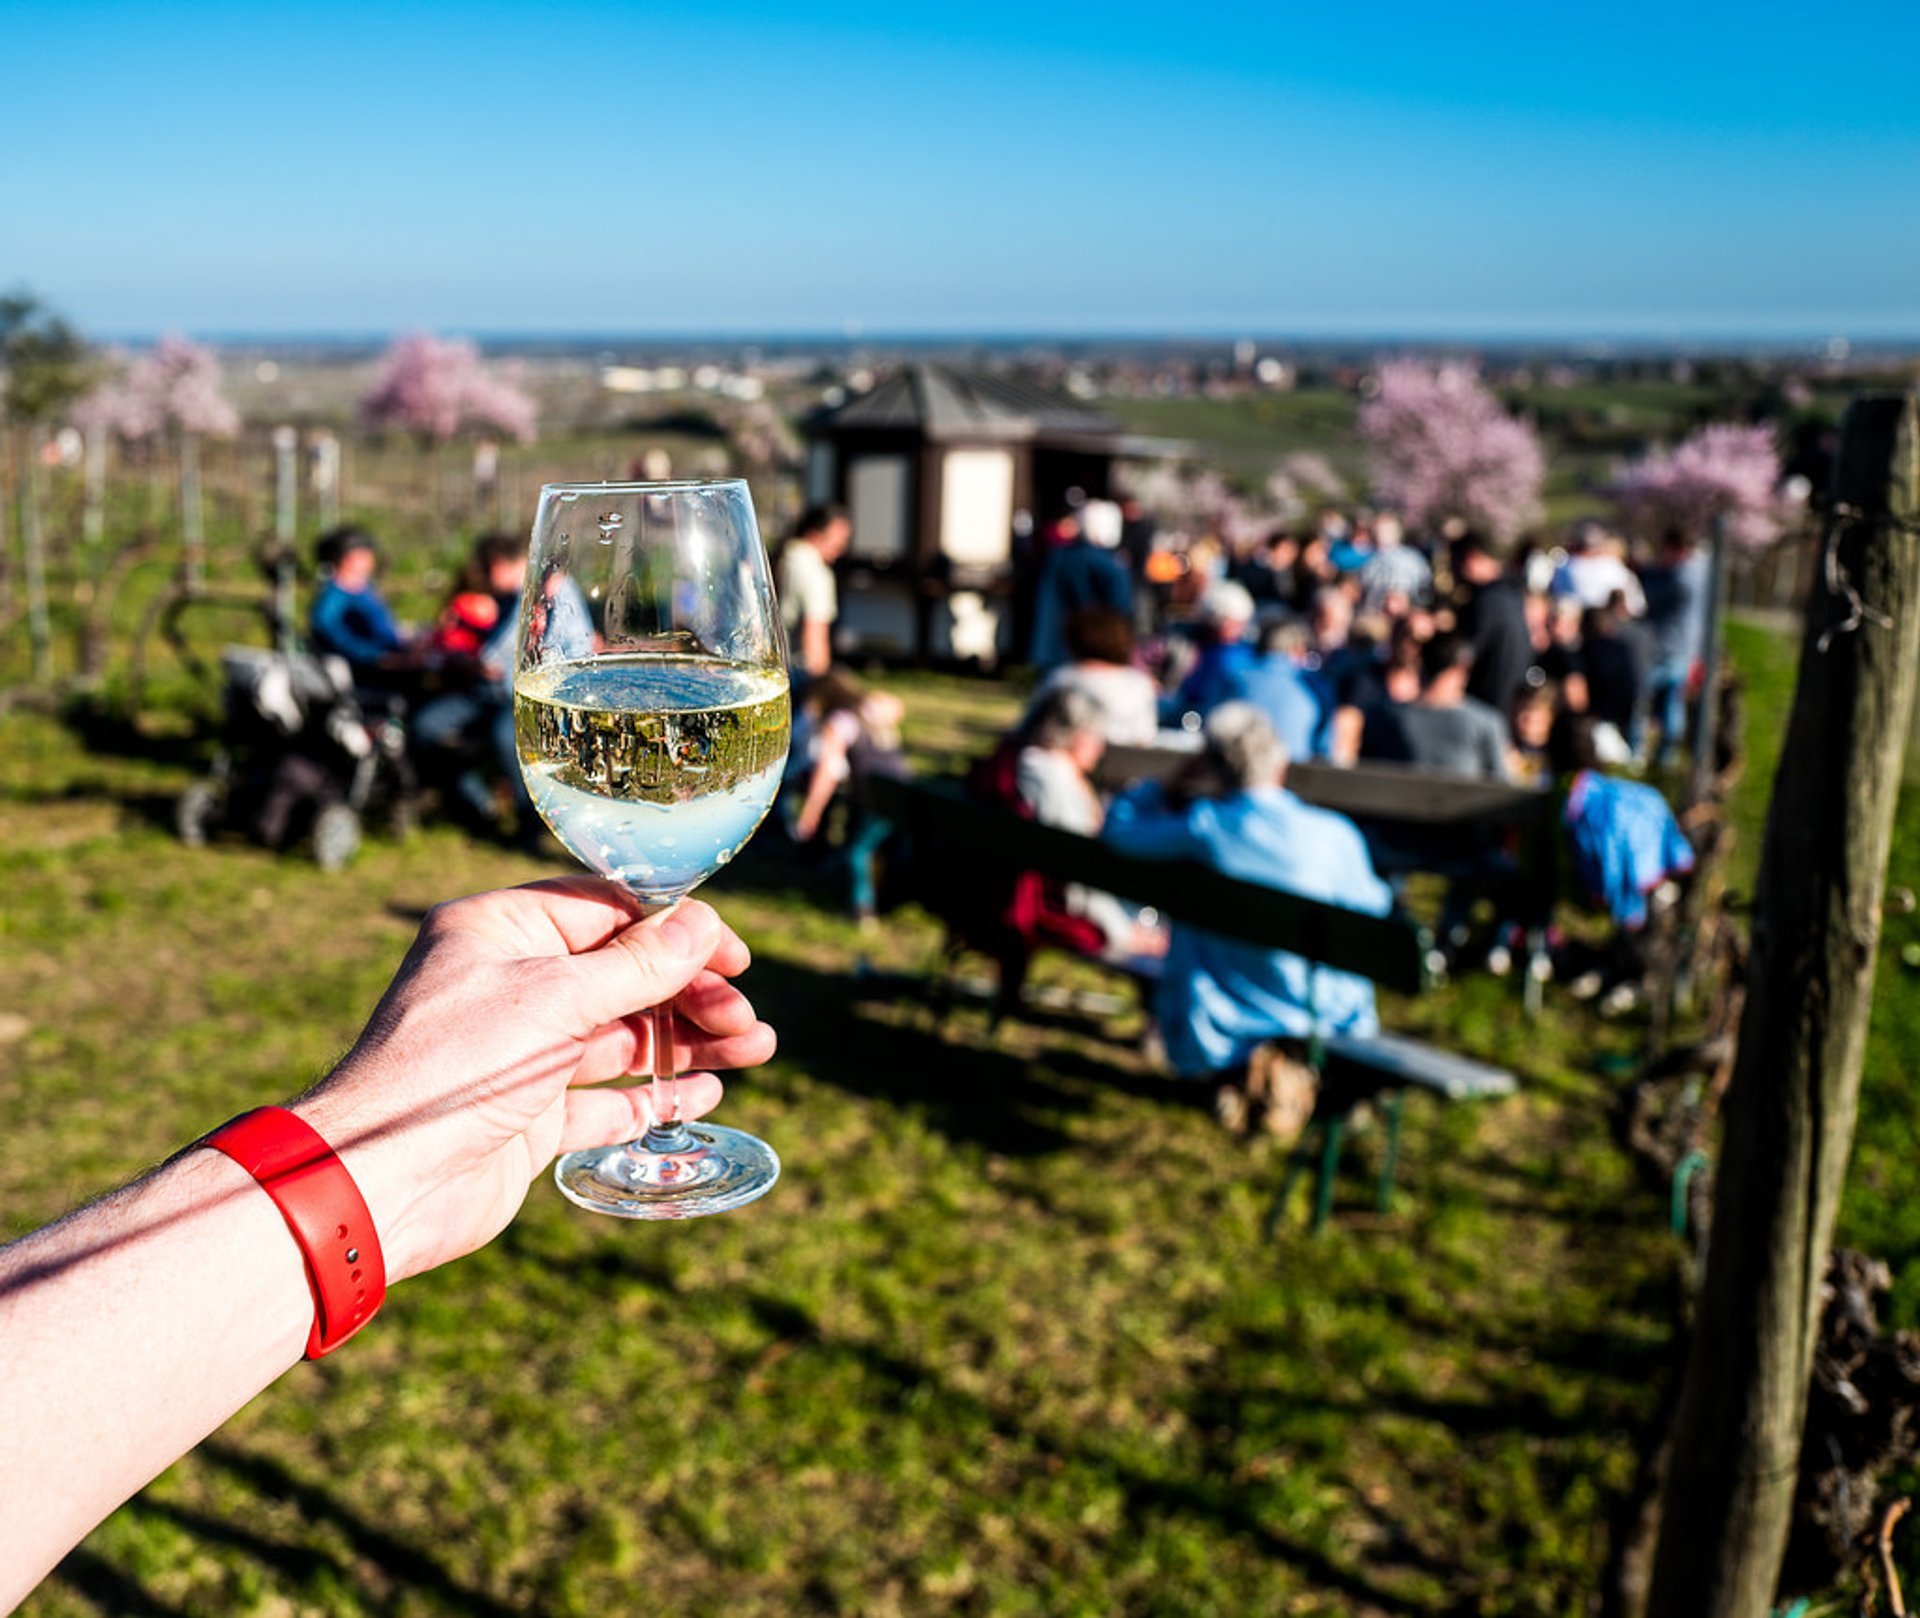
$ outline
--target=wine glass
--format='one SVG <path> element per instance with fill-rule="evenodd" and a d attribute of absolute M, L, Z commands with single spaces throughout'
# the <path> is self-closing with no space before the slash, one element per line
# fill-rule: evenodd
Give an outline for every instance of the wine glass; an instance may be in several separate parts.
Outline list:
<path fill-rule="evenodd" d="M 547 485 L 541 489 L 520 613 L 514 681 L 515 734 L 519 761 L 533 804 L 561 843 L 586 866 L 632 890 L 648 912 L 670 908 L 738 852 L 762 820 L 780 785 L 789 744 L 790 694 L 783 630 L 747 484 L 737 479 Z M 561 1192 L 584 1208 L 628 1218 L 682 1218 L 730 1210 L 763 1195 L 779 1177 L 779 1158 L 768 1145 L 736 1129 L 679 1120 L 672 1007 L 652 1012 L 654 1123 L 638 1141 L 562 1155 L 554 1171 Z"/>

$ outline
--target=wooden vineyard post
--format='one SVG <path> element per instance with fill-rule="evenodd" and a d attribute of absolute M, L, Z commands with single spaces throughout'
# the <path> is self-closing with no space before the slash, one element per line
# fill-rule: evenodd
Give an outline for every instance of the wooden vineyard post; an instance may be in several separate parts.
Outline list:
<path fill-rule="evenodd" d="M 1920 414 L 1911 395 L 1858 399 L 1844 419 L 1824 568 L 1810 595 L 1796 694 L 1767 821 L 1753 924 L 1750 982 L 1724 1120 L 1708 1258 L 1680 1397 L 1649 1599 L 1649 1618 L 1760 1618 L 1770 1609 L 1788 1531 L 1825 1270 L 1855 1124 L 1890 840 L 1920 649 Z"/>

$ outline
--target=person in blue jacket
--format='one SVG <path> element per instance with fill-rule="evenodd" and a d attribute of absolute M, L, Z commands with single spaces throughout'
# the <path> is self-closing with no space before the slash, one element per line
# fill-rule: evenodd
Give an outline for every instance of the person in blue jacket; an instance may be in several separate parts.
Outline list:
<path fill-rule="evenodd" d="M 327 532 L 315 544 L 315 557 L 324 577 L 323 584 L 309 611 L 309 640 L 316 653 L 342 657 L 350 667 L 356 686 L 381 687 L 407 662 L 411 639 L 395 618 L 373 582 L 379 558 L 371 535 L 357 527 L 342 527 Z"/>
<path fill-rule="evenodd" d="M 1361 832 L 1345 816 L 1302 803 L 1283 786 L 1288 758 L 1266 716 L 1248 702 L 1230 702 L 1215 709 L 1206 722 L 1204 748 L 1191 772 L 1163 788 L 1149 783 L 1119 797 L 1109 809 L 1102 835 L 1111 845 L 1139 857 L 1192 859 L 1240 879 L 1378 916 L 1392 907 L 1392 889 L 1376 874 Z M 1230 1077 L 1268 1040 L 1379 1032 L 1373 987 L 1365 978 L 1320 967 L 1290 953 L 1227 940 L 1175 921 L 1156 999 L 1156 1013 L 1169 1062 L 1183 1078 Z"/>
<path fill-rule="evenodd" d="M 1590 717 L 1563 714 L 1549 739 L 1549 757 L 1566 790 L 1563 819 L 1571 882 L 1587 905 L 1610 916 L 1616 930 L 1596 965 L 1574 975 L 1570 987 L 1577 999 L 1602 994 L 1601 1010 L 1617 1014 L 1634 1004 L 1648 967 L 1646 929 L 1656 903 L 1676 891 L 1672 883 L 1694 870 L 1694 851 L 1663 794 L 1650 785 L 1605 774 L 1599 767 Z"/>

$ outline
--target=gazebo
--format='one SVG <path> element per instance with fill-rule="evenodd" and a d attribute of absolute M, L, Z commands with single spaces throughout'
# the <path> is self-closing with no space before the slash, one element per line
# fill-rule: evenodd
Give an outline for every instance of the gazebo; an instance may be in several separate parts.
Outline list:
<path fill-rule="evenodd" d="M 1012 609 L 1034 536 L 1045 532 L 1079 497 L 1109 497 L 1114 464 L 1123 458 L 1159 458 L 1184 452 L 1186 445 L 1131 434 L 1109 416 L 1011 378 L 918 361 L 892 373 L 871 390 L 806 421 L 808 499 L 841 503 L 850 513 L 852 533 L 842 572 L 840 639 L 855 652 L 933 661 L 970 660 L 989 664 L 1016 652 Z"/>

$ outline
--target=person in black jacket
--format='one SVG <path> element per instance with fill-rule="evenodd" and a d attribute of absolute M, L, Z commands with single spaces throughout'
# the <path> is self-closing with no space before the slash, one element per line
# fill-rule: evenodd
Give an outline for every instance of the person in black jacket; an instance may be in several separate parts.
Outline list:
<path fill-rule="evenodd" d="M 1507 568 L 1486 537 L 1471 530 L 1453 544 L 1453 573 L 1470 591 L 1459 613 L 1457 627 L 1473 647 L 1473 663 L 1467 694 L 1505 714 L 1527 682 L 1527 675 L 1535 657 L 1525 609 L 1525 584 Z"/>

